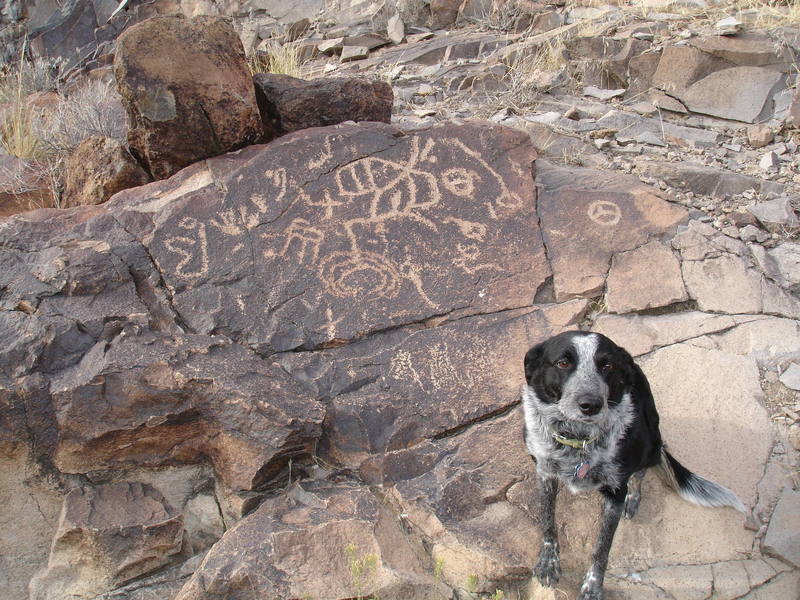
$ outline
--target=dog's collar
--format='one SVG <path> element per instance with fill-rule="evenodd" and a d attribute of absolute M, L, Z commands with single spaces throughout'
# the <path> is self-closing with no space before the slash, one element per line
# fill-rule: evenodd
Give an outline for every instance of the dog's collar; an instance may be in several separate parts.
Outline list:
<path fill-rule="evenodd" d="M 598 439 L 598 436 L 586 439 L 573 439 L 562 436 L 555 432 L 552 432 L 552 437 L 558 442 L 565 445 L 578 449 L 585 449 L 587 445 L 591 444 Z"/>

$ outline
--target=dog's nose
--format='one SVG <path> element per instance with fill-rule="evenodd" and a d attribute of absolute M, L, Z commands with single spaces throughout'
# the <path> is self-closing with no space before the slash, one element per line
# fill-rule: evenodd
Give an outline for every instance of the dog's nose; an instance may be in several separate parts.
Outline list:
<path fill-rule="evenodd" d="M 600 412 L 603 405 L 603 399 L 599 396 L 586 395 L 581 397 L 578 402 L 578 405 L 581 411 L 584 415 L 591 416 L 595 415 Z"/>

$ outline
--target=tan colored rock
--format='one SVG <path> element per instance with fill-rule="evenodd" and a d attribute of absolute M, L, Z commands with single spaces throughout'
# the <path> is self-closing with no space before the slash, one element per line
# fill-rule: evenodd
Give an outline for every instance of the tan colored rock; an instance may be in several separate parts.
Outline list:
<path fill-rule="evenodd" d="M 268 500 L 233 528 L 210 550 L 195 574 L 177 595 L 175 600 L 195 600 L 255 594 L 264 598 L 343 598 L 375 596 L 413 600 L 423 600 L 439 593 L 431 566 L 419 561 L 426 554 L 419 543 L 405 533 L 398 520 L 383 503 L 366 488 L 323 482 L 307 482 L 296 486 L 286 494 Z"/>
<path fill-rule="evenodd" d="M 396 14 L 389 18 L 387 26 L 387 35 L 392 42 L 396 44 L 399 44 L 403 42 L 405 38 L 405 25 L 400 16 Z"/>
<path fill-rule="evenodd" d="M 93 136 L 83 141 L 73 153 L 68 162 L 65 180 L 64 207 L 103 203 L 120 190 L 141 186 L 151 179 L 121 142 L 100 136 Z"/>
<path fill-rule="evenodd" d="M 796 567 L 800 567 L 800 492 L 790 489 L 787 485 L 772 515 L 763 544 L 764 551 L 769 554 L 792 564 Z"/>
<path fill-rule="evenodd" d="M 683 92 L 676 95 L 690 111 L 733 120 L 752 123 L 769 114 L 772 94 L 782 86 L 784 77 L 780 72 L 758 67 L 734 67 L 715 72 L 694 83 Z M 729 94 L 730 89 L 737 89 L 737 94 Z"/>
<path fill-rule="evenodd" d="M 7 452 L 0 447 L 0 507 L 0 544 L 3 549 L 0 555 L 0 588 L 7 599 L 28 598 L 28 583 L 33 575 L 47 565 L 48 555 L 62 505 L 62 493 L 52 487 L 41 475 L 38 468 L 29 461 L 27 449 L 21 445 L 16 451 Z M 0 401 L 0 423 L 7 413 Z"/>
<path fill-rule="evenodd" d="M 684 209 L 662 200 L 654 189 L 645 186 L 635 179 L 586 169 L 557 167 L 541 162 L 537 166 L 537 181 L 540 187 L 538 207 L 543 236 L 553 270 L 555 297 L 559 301 L 575 297 L 592 297 L 599 294 L 603 288 L 611 257 L 617 253 L 633 249 L 646 243 L 650 237 L 672 231 L 687 218 Z"/>
<path fill-rule="evenodd" d="M 47 569 L 31 580 L 31 600 L 60 600 L 66 597 L 88 599 L 166 564 L 181 550 L 183 535 L 183 517 L 165 502 L 161 493 L 149 486 L 131 482 L 120 482 L 112 484 L 72 489 L 65 497 L 58 528 L 51 549 Z"/>
<path fill-rule="evenodd" d="M 790 319 L 765 316 L 740 325 L 732 330 L 714 336 L 714 344 L 724 351 L 754 358 L 761 364 L 777 364 L 790 357 L 797 352 L 797 339 L 800 339 L 800 325 L 795 319 Z"/>
<path fill-rule="evenodd" d="M 151 18 L 128 29 L 116 41 L 115 76 L 130 122 L 128 141 L 131 148 L 143 161 L 154 178 L 162 179 L 201 159 L 221 154 L 255 142 L 261 137 L 261 125 L 251 77 L 239 36 L 225 20 L 215 17 L 196 17 L 188 20 L 177 15 Z"/>
<path fill-rule="evenodd" d="M 627 316 L 604 314 L 599 316 L 595 321 L 592 330 L 607 336 L 623 347 L 635 357 L 652 351 L 659 348 L 694 338 L 700 335 L 713 333 L 729 329 L 737 325 L 738 319 L 728 315 L 718 315 L 693 311 L 659 316 L 625 315 Z"/>
<path fill-rule="evenodd" d="M 770 126 L 765 124 L 757 124 L 747 127 L 747 133 L 748 141 L 753 148 L 760 148 L 769 145 L 774 140 L 774 132 Z"/>
<path fill-rule="evenodd" d="M 768 414 L 761 404 L 760 376 L 755 358 L 717 350 L 700 348 L 683 343 L 660 349 L 639 361 L 650 382 L 661 418 L 662 434 L 671 451 L 685 466 L 730 488 L 749 506 L 756 501 L 756 485 L 763 475 L 763 465 L 770 453 L 772 440 Z M 705 510 L 709 518 L 725 517 L 741 524 L 741 517 L 728 510 Z M 737 558 L 729 552 L 725 555 L 730 559 Z M 690 512 L 693 507 L 684 504 Z"/>
<path fill-rule="evenodd" d="M 654 241 L 633 250 L 614 255 L 606 284 L 606 294 L 605 298 L 609 312 L 620 313 L 631 312 L 664 306 L 688 299 L 682 278 L 680 264 L 670 248 L 660 242 Z"/>
<path fill-rule="evenodd" d="M 752 591 L 746 595 L 741 597 L 741 600 L 794 600 L 797 596 L 797 591 L 800 587 L 800 571 L 796 570 L 791 572 L 782 573 L 778 575 L 773 579 Z"/>
<path fill-rule="evenodd" d="M 735 313 L 759 313 L 762 309 L 761 277 L 754 270 L 750 269 L 742 258 L 728 254 L 701 260 L 684 260 L 682 270 L 686 288 L 691 298 L 696 299 L 699 309 L 705 311 Z"/>
<path fill-rule="evenodd" d="M 689 86 L 716 71 L 730 67 L 730 63 L 690 46 L 668 46 L 663 51 L 656 70 L 652 78 L 652 85 L 673 96 L 678 95 Z"/>
<path fill-rule="evenodd" d="M 643 577 L 644 581 L 653 585 L 660 589 L 668 589 L 673 597 L 679 597 L 683 600 L 704 600 L 710 596 L 714 590 L 714 584 L 711 565 L 677 565 L 679 566 L 658 567 L 647 570 Z"/>
<path fill-rule="evenodd" d="M 789 114 L 788 119 L 789 123 L 796 127 L 800 128 L 800 90 L 796 91 L 789 110 Z"/>

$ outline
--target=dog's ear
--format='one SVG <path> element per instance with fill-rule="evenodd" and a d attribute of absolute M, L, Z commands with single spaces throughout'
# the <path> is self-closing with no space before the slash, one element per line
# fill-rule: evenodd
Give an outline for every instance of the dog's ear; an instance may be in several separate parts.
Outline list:
<path fill-rule="evenodd" d="M 538 368 L 541 362 L 543 353 L 543 344 L 539 343 L 528 350 L 525 356 L 524 361 L 525 378 L 528 385 L 530 385 L 532 377 L 535 372 Z"/>

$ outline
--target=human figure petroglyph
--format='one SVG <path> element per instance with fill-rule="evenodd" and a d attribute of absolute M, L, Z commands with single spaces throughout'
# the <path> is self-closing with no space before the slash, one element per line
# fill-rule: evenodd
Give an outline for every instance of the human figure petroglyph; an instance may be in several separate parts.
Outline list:
<path fill-rule="evenodd" d="M 164 240 L 164 245 L 171 253 L 176 254 L 180 257 L 175 267 L 176 274 L 182 279 L 192 281 L 204 277 L 208 272 L 209 263 L 208 258 L 208 244 L 205 224 L 191 217 L 185 216 L 177 222 L 177 227 L 185 230 L 191 234 L 186 236 L 174 236 Z M 191 264 L 196 264 L 195 268 L 187 268 Z"/>
<path fill-rule="evenodd" d="M 239 213 L 242 223 L 247 229 L 251 230 L 262 224 L 265 218 L 269 219 L 270 210 L 276 210 L 276 217 L 286 210 L 290 204 L 298 200 L 308 201 L 308 197 L 302 189 L 293 183 L 284 168 L 264 170 L 264 174 L 266 185 L 264 190 L 250 195 L 247 203 L 243 203 L 239 208 Z"/>

